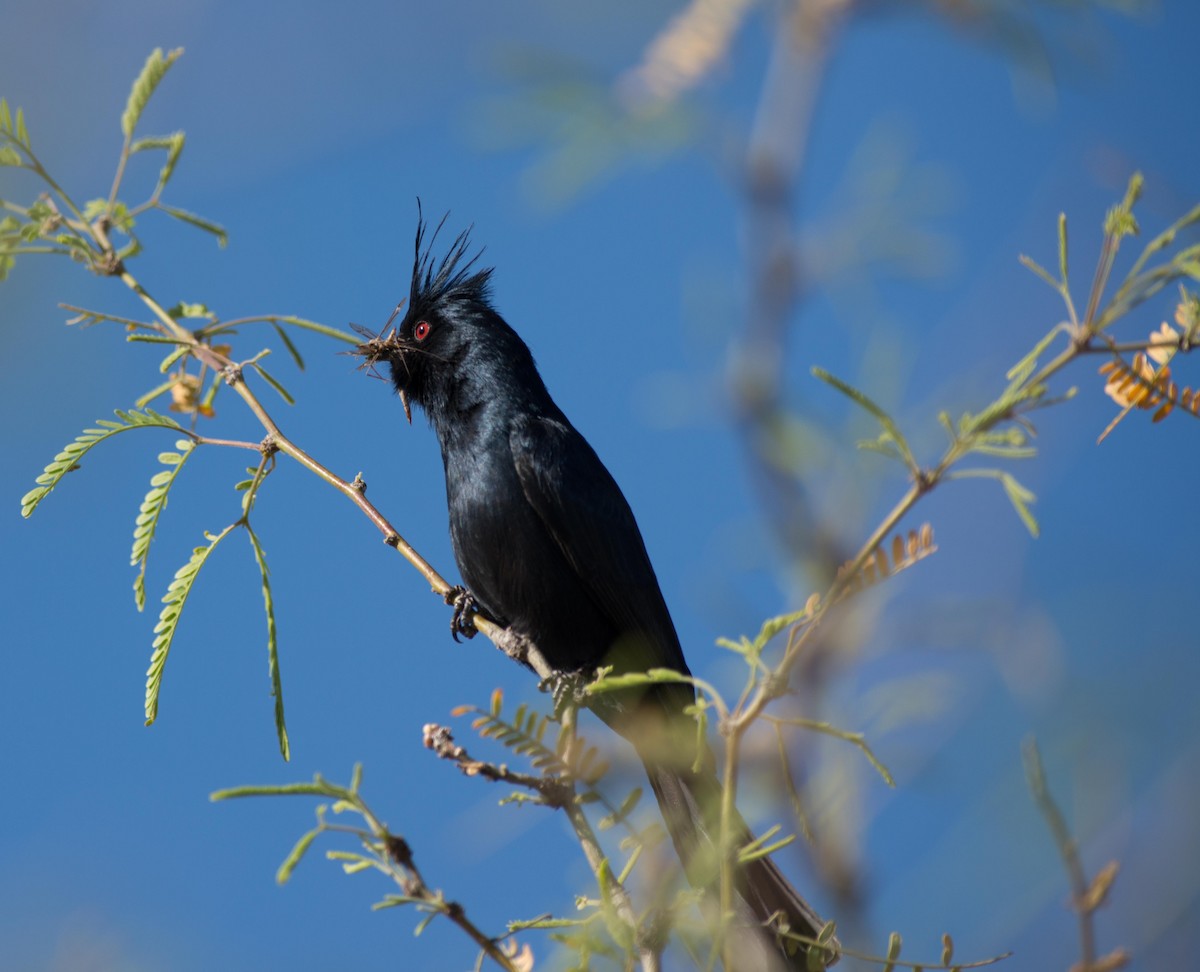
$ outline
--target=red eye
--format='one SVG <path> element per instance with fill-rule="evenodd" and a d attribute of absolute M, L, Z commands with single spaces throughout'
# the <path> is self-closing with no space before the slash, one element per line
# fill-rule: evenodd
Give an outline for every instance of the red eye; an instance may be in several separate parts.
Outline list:
<path fill-rule="evenodd" d="M 423 320 L 416 323 L 413 329 L 413 336 L 418 342 L 423 341 L 427 338 L 431 330 L 430 324 Z"/>

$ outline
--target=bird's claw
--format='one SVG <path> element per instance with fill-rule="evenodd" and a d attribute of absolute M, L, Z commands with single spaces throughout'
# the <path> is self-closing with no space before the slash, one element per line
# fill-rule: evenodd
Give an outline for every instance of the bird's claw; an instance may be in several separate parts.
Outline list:
<path fill-rule="evenodd" d="M 459 585 L 451 588 L 445 593 L 445 602 L 454 608 L 450 624 L 452 637 L 457 642 L 461 641 L 461 636 L 469 640 L 478 632 L 472 621 L 479 610 L 478 603 L 465 587 Z"/>
<path fill-rule="evenodd" d="M 552 697 L 554 713 L 558 717 L 569 708 L 585 708 L 589 700 L 585 687 L 593 680 L 584 672 L 574 672 L 557 672 L 542 681 L 539 688 L 550 693 Z"/>

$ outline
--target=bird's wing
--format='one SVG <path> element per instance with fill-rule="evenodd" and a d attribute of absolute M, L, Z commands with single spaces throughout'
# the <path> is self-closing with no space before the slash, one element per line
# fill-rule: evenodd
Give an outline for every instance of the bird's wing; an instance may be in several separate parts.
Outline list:
<path fill-rule="evenodd" d="M 616 483 L 583 436 L 564 421 L 551 418 L 522 416 L 510 427 L 510 442 L 515 466 L 524 495 L 597 606 L 621 633 L 642 635 L 647 644 L 639 651 L 638 668 L 668 667 L 683 672 L 688 671 L 676 633 L 632 511 Z"/>

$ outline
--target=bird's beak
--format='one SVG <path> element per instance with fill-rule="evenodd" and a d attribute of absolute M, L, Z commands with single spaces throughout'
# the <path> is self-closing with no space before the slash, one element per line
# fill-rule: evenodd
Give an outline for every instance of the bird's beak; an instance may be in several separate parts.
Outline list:
<path fill-rule="evenodd" d="M 412 421 L 410 404 L 407 393 L 403 389 L 399 390 L 399 395 L 407 421 L 411 425 Z"/>

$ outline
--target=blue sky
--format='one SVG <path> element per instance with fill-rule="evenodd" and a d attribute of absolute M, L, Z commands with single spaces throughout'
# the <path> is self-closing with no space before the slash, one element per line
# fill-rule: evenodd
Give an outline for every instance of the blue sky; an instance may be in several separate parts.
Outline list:
<path fill-rule="evenodd" d="M 714 644 L 801 602 L 754 498 L 726 397 L 727 355 L 742 335 L 746 257 L 733 167 L 760 89 L 768 45 L 765 13 L 753 13 L 723 64 L 690 99 L 695 139 L 671 154 L 635 154 L 565 200 L 547 200 L 547 140 L 523 135 L 532 111 L 514 69 L 557 58 L 609 83 L 637 61 L 676 5 L 440 4 L 114 3 L 42 0 L 0 14 L 0 95 L 25 109 L 35 146 L 60 181 L 84 199 L 108 192 L 128 86 L 152 47 L 187 48 L 147 110 L 141 130 L 189 136 L 167 200 L 225 224 L 230 246 L 151 214 L 139 227 L 148 250 L 131 268 L 164 303 L 203 301 L 224 317 L 286 312 L 338 326 L 381 324 L 408 286 L 416 199 L 485 246 L 499 308 L 530 344 L 553 394 L 609 465 L 635 510 L 694 670 L 733 688 L 738 674 Z M 495 807 L 502 791 L 463 777 L 421 748 L 421 726 L 437 720 L 472 735 L 449 711 L 503 688 L 509 701 L 538 698 L 530 679 L 481 640 L 457 646 L 447 638 L 448 613 L 348 503 L 289 463 L 267 482 L 255 520 L 273 570 L 293 762 L 283 765 L 274 744 L 258 581 L 248 545 L 234 536 L 205 569 L 168 665 L 158 724 L 144 728 L 140 703 L 155 611 L 135 612 L 126 553 L 138 504 L 169 437 L 137 432 L 105 444 L 26 523 L 16 503 L 62 443 L 156 383 L 155 356 L 105 327 L 65 328 L 59 301 L 137 315 L 126 290 L 66 263 L 24 258 L 0 290 L 5 446 L 1 463 L 4 646 L 0 651 L 0 768 L 9 790 L 0 813 L 0 968 L 21 970 L 468 969 L 474 957 L 466 939 L 439 921 L 414 940 L 410 912 L 368 910 L 390 888 L 371 875 L 348 877 L 315 854 L 281 890 L 274 869 L 313 817 L 309 801 L 209 804 L 210 791 L 241 783 L 346 777 L 362 761 L 369 801 L 412 845 L 425 874 L 492 931 L 507 919 L 570 910 L 586 870 L 561 821 L 531 808 Z M 1194 565 L 1195 420 L 1133 415 L 1099 448 L 1094 439 L 1114 413 L 1089 360 L 1062 379 L 1080 395 L 1038 421 L 1041 456 L 1015 471 L 1036 494 L 1042 539 L 1031 540 L 994 483 L 962 481 L 932 495 L 907 526 L 932 521 L 940 553 L 849 609 L 857 655 L 830 684 L 819 716 L 866 733 L 899 782 L 890 791 L 844 746 L 813 744 L 815 784 L 847 795 L 840 821 L 864 879 L 865 910 L 843 935 L 876 952 L 899 929 L 913 958 L 936 958 L 938 935 L 951 931 L 965 960 L 1015 950 L 1014 968 L 1064 968 L 1078 957 L 1062 868 L 1021 778 L 1020 741 L 1033 731 L 1090 871 L 1117 857 L 1124 867 L 1098 924 L 1100 947 L 1128 946 L 1140 968 L 1183 967 L 1199 946 L 1200 785 Z M 865 386 L 902 421 L 926 460 L 939 454 L 937 411 L 976 408 L 1002 386 L 1004 371 L 1063 316 L 1055 295 L 1016 262 L 1022 252 L 1053 266 L 1057 213 L 1070 217 L 1073 279 L 1090 279 L 1103 217 L 1135 167 L 1148 177 L 1139 220 L 1152 234 L 1200 200 L 1191 70 L 1200 9 L 1167 0 L 1143 16 L 1042 17 L 1060 79 L 1052 98 L 1000 54 L 921 12 L 865 16 L 840 34 L 817 107 L 797 216 L 831 265 L 839 231 L 902 255 L 919 276 L 878 264 L 829 277 L 797 314 L 787 358 L 789 405 L 828 442 L 807 455 L 818 509 L 853 544 L 904 491 L 901 471 L 852 448 L 871 428 L 808 371 L 816 363 Z M 339 474 L 364 473 L 372 497 L 434 565 L 453 575 L 436 441 L 418 416 L 410 429 L 386 385 L 366 380 L 330 343 L 302 336 L 306 372 L 273 358 L 299 404 L 272 406 L 285 430 Z M 244 455 L 212 449 L 194 460 L 175 491 L 150 561 L 151 604 L 203 534 L 235 519 Z M 257 439 L 248 414 L 224 395 L 211 434 Z M 1173 313 L 1168 299 L 1142 309 L 1120 335 L 1136 341 Z M 784 867 L 832 913 L 802 854 L 784 854 Z M 0 197 L 28 201 L 34 184 L 1 170 Z M 131 196 L 154 178 L 151 163 L 132 173 Z M 244 332 L 237 353 L 252 355 L 266 335 Z M 1181 380 L 1197 384 L 1191 359 L 1177 362 Z"/>

